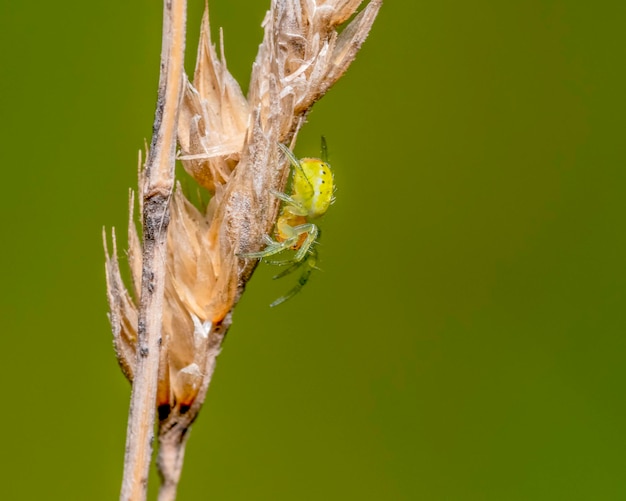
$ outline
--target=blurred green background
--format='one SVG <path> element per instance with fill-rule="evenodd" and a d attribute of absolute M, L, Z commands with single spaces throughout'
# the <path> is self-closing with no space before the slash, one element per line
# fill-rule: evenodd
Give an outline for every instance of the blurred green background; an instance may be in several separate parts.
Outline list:
<path fill-rule="evenodd" d="M 273 284 L 271 267 L 260 267 L 238 308 L 204 408 L 191 434 L 179 500 L 626 500 L 625 367 L 626 238 L 624 230 L 626 174 L 626 5 L 623 1 L 499 0 L 387 1 L 358 59 L 348 73 L 314 109 L 295 149 L 299 156 L 318 155 L 320 134 L 326 135 L 336 173 L 337 201 L 323 221 L 322 267 L 299 296 L 275 310 L 266 306 L 291 286 L 288 278 Z M 150 134 L 156 95 L 161 33 L 161 1 L 2 2 L 0 8 L 2 141 L 4 174 L 1 314 L 4 324 L 1 375 L 4 386 L 0 472 L 3 499 L 111 500 L 119 496 L 129 387 L 116 365 L 106 313 L 101 226 L 126 229 L 128 187 L 136 187 L 136 154 Z M 213 32 L 223 25 L 228 65 L 244 87 L 262 34 L 260 25 L 269 2 L 211 0 Z M 188 70 L 192 69 L 203 1 L 191 1 Z"/>

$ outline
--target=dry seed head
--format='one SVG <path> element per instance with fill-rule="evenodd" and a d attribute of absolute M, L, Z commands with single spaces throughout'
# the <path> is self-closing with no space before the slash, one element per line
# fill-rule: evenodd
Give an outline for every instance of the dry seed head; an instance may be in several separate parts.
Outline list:
<path fill-rule="evenodd" d="M 112 327 L 115 352 L 121 368 L 125 376 L 132 382 L 136 356 L 137 332 L 138 314 L 136 306 L 125 287 L 122 280 L 117 257 L 117 247 L 115 231 L 113 228 L 112 232 L 113 248 L 113 254 L 109 256 L 106 238 L 106 233 L 103 229 L 103 236 L 105 252 L 105 265 L 106 271 L 107 293 L 110 310 L 108 316 Z"/>
<path fill-rule="evenodd" d="M 178 185 L 172 194 L 167 245 L 161 359 L 157 403 L 181 410 L 195 404 L 194 411 L 185 414 L 190 423 L 196 415 L 205 393 L 223 337 L 230 322 L 230 313 L 256 265 L 255 261 L 236 258 L 237 253 L 258 250 L 274 224 L 279 203 L 270 190 L 283 190 L 289 174 L 289 162 L 280 159 L 277 144 L 288 142 L 296 135 L 310 108 L 346 71 L 366 37 L 380 7 L 382 0 L 373 0 L 338 34 L 334 28 L 353 15 L 360 2 L 355 0 L 272 0 L 272 6 L 263 23 L 264 38 L 254 62 L 248 98 L 244 98 L 239 86 L 227 69 L 224 57 L 219 59 L 210 38 L 208 10 L 204 16 L 193 84 L 187 81 L 181 106 L 178 127 L 178 138 L 182 165 L 196 181 L 211 192 L 212 197 L 206 212 L 202 213 L 187 200 Z M 113 236 L 113 255 L 106 254 L 108 297 L 116 353 L 124 374 L 132 381 L 136 357 L 138 305 L 123 285 Z M 128 255 L 135 299 L 140 289 L 142 247 L 133 219 L 133 197 L 131 193 Z"/>
<path fill-rule="evenodd" d="M 210 36 L 210 29 L 207 8 L 203 19 L 193 85 L 186 79 L 178 126 L 178 138 L 181 149 L 180 157 L 185 170 L 201 185 L 213 192 L 217 183 L 225 183 L 239 160 L 248 126 L 249 116 L 248 104 L 237 82 L 228 71 L 224 55 L 223 35 L 220 31 L 222 59 L 218 58 Z"/>
<path fill-rule="evenodd" d="M 208 223 L 204 215 L 186 199 L 178 185 L 172 197 L 166 261 L 166 276 L 163 317 L 164 358 L 159 389 L 159 402 L 191 403 L 203 380 L 203 369 L 206 365 L 208 338 L 213 323 L 215 312 L 219 310 L 221 299 L 214 296 L 219 281 Z M 132 381 L 136 352 L 138 306 L 123 285 L 116 253 L 116 246 L 114 237 L 114 255 L 106 257 L 107 279 L 111 311 L 110 318 L 113 327 L 116 352 L 125 375 Z M 141 245 L 133 220 L 133 212 L 131 208 L 129 223 L 129 260 L 133 290 L 139 290 L 141 277 Z"/>

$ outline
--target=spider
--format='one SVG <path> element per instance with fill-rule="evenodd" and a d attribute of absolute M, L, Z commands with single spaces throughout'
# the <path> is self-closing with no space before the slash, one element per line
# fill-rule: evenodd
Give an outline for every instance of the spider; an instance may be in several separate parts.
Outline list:
<path fill-rule="evenodd" d="M 290 149 L 282 144 L 277 144 L 290 161 L 293 168 L 293 175 L 290 194 L 271 190 L 272 194 L 284 203 L 277 221 L 274 233 L 276 240 L 272 240 L 269 236 L 265 237 L 267 245 L 262 251 L 240 254 L 246 258 L 266 258 L 290 249 L 296 251 L 292 258 L 277 261 L 266 260 L 269 264 L 282 265 L 290 265 L 287 269 L 272 278 L 279 279 L 302 267 L 304 267 L 296 285 L 287 293 L 274 301 L 270 306 L 274 307 L 286 301 L 298 293 L 307 282 L 313 270 L 316 269 L 317 251 L 314 245 L 319 239 L 320 231 L 318 227 L 313 221 L 323 216 L 334 201 L 334 183 L 332 171 L 327 161 L 327 145 L 324 137 L 321 138 L 322 159 L 314 158 L 297 159 Z"/>

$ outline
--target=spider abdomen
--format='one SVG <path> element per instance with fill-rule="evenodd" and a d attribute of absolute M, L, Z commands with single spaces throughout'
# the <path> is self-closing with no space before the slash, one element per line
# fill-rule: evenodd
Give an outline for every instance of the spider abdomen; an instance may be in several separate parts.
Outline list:
<path fill-rule="evenodd" d="M 304 158 L 300 160 L 301 170 L 295 170 L 293 185 L 293 195 L 307 210 L 309 218 L 317 218 L 325 214 L 333 200 L 334 186 L 333 174 L 329 164 L 322 160 L 315 158 Z"/>

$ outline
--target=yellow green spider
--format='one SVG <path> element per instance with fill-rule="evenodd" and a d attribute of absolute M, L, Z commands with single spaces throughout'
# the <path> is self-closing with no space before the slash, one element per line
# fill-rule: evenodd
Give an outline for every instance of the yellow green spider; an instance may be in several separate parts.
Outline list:
<path fill-rule="evenodd" d="M 293 153 L 283 144 L 278 145 L 290 161 L 293 168 L 293 175 L 290 194 L 272 191 L 272 194 L 282 201 L 283 205 L 274 232 L 276 241 L 267 236 L 265 238 L 267 246 L 261 251 L 242 254 L 241 257 L 250 258 L 266 258 L 290 249 L 296 251 L 292 258 L 276 261 L 266 260 L 269 264 L 290 265 L 287 269 L 272 278 L 277 279 L 283 277 L 302 267 L 304 267 L 296 285 L 287 293 L 274 301 L 270 306 L 274 307 L 286 301 L 298 293 L 307 282 L 312 272 L 316 268 L 317 250 L 314 245 L 319 240 L 320 230 L 313 221 L 324 215 L 334 200 L 334 183 L 332 170 L 327 161 L 327 148 L 325 138 L 322 136 L 322 159 L 314 158 L 297 159 Z"/>

